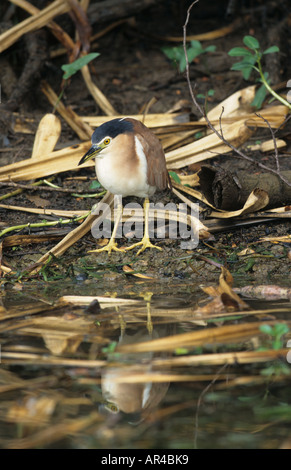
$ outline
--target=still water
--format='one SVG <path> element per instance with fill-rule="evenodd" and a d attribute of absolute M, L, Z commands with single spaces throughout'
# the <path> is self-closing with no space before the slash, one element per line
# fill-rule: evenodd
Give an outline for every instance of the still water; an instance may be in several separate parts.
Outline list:
<path fill-rule="evenodd" d="M 207 314 L 199 308 L 208 304 L 209 298 L 198 287 L 177 283 L 169 287 L 141 283 L 137 281 L 109 290 L 98 284 L 55 284 L 3 289 L 0 323 L 1 357 L 0 380 L 0 444 L 2 448 L 134 449 L 225 449 L 229 448 L 250 449 L 291 448 L 290 366 L 286 358 L 286 343 L 289 333 L 282 337 L 281 349 L 274 351 L 274 337 L 260 334 L 261 323 L 290 325 L 290 301 L 283 300 L 260 302 L 248 299 L 248 310 L 221 312 L 212 305 Z"/>

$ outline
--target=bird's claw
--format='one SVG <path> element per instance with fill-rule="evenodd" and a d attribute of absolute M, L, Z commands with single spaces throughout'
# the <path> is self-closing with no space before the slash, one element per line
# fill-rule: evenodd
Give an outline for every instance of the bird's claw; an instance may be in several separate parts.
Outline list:
<path fill-rule="evenodd" d="M 113 240 L 111 243 L 111 240 L 108 244 L 101 248 L 99 249 L 91 250 L 87 253 L 98 253 L 106 251 L 108 252 L 108 255 L 110 255 L 112 251 L 123 252 L 124 254 L 125 250 L 126 249 L 118 248 L 116 243 Z"/>
<path fill-rule="evenodd" d="M 139 246 L 141 246 L 136 255 L 138 255 L 144 251 L 146 250 L 144 249 L 151 248 L 156 249 L 162 251 L 162 248 L 154 245 L 151 243 L 149 239 L 142 239 L 141 241 L 134 244 L 129 247 L 125 248 L 125 251 L 128 251 L 135 248 Z"/>

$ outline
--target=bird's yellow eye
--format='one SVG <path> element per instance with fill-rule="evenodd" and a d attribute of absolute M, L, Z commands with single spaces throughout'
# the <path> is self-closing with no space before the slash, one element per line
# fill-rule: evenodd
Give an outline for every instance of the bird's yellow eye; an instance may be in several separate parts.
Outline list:
<path fill-rule="evenodd" d="M 105 146 L 106 145 L 110 145 L 109 144 L 111 141 L 111 139 L 109 138 L 105 138 L 103 142 Z"/>

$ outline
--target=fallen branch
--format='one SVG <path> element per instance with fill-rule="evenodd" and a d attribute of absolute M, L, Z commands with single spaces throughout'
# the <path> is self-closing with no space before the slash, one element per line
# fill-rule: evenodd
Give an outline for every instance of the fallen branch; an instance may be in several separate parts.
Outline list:
<path fill-rule="evenodd" d="M 201 190 L 209 203 L 218 209 L 232 211 L 239 209 L 245 204 L 251 192 L 255 189 L 259 189 L 264 191 L 268 194 L 269 200 L 268 207 L 277 207 L 288 203 L 291 199 L 291 189 L 290 185 L 285 184 L 278 175 L 266 173 L 254 174 L 253 175 L 246 171 L 242 171 L 236 172 L 235 176 L 229 172 L 220 167 L 212 167 L 204 164 L 198 174 Z M 284 180 L 291 180 L 291 171 L 286 171 L 281 174 Z"/>

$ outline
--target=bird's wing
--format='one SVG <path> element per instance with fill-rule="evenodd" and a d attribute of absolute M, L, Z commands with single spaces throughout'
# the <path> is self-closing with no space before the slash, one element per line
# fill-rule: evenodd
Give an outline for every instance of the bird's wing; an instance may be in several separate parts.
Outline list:
<path fill-rule="evenodd" d="M 166 189 L 167 187 L 171 188 L 171 183 L 166 164 L 165 155 L 161 143 L 154 133 L 139 121 L 135 121 L 134 125 L 135 135 L 137 136 L 143 147 L 144 152 L 147 158 L 147 175 L 148 183 L 152 186 L 156 186 L 157 189 L 160 190 Z"/>

